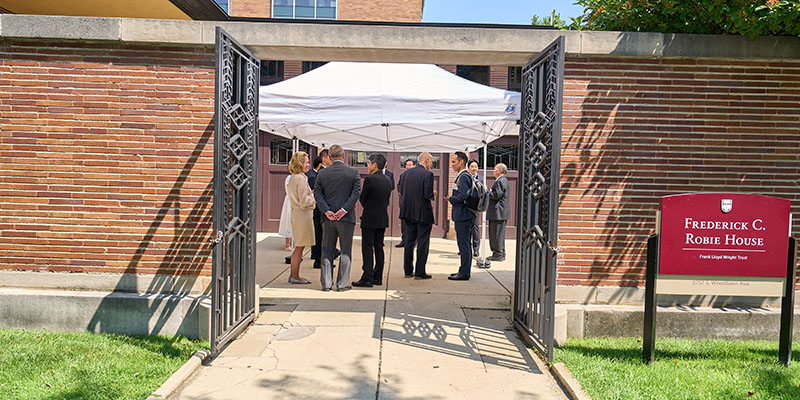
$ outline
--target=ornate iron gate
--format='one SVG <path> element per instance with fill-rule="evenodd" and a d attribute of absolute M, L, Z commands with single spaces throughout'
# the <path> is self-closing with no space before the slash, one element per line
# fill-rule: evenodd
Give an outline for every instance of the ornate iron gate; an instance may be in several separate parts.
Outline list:
<path fill-rule="evenodd" d="M 525 65 L 522 71 L 522 114 L 519 149 L 518 205 L 517 248 L 513 313 L 514 324 L 526 340 L 544 355 L 548 361 L 552 361 L 554 322 L 555 287 L 557 252 L 558 190 L 559 187 L 564 53 L 564 36 L 561 36 Z"/>
<path fill-rule="evenodd" d="M 211 349 L 213 356 L 253 321 L 256 306 L 255 277 L 257 137 L 260 60 L 221 29 L 216 27 L 215 72 L 214 190 L 213 223 L 216 234 L 213 251 L 212 284 Z"/>

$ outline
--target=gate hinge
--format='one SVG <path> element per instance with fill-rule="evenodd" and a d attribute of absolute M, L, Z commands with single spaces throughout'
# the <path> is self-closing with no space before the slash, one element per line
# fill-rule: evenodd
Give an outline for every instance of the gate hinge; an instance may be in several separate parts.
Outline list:
<path fill-rule="evenodd" d="M 215 244 L 216 244 L 220 242 L 222 240 L 223 236 L 223 233 L 220 229 L 217 233 L 216 237 L 211 241 Z"/>

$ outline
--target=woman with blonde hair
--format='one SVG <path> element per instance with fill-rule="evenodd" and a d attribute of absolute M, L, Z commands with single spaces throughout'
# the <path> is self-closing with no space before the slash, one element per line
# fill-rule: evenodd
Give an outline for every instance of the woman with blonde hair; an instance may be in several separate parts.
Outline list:
<path fill-rule="evenodd" d="M 305 173 L 310 167 L 308 154 L 300 151 L 293 155 L 288 165 L 290 176 L 286 188 L 291 207 L 291 228 L 294 245 L 294 249 L 291 255 L 291 262 L 289 283 L 296 284 L 310 284 L 311 282 L 299 276 L 299 270 L 304 248 L 315 244 L 315 235 L 313 219 L 313 211 L 315 207 L 315 201 Z"/>

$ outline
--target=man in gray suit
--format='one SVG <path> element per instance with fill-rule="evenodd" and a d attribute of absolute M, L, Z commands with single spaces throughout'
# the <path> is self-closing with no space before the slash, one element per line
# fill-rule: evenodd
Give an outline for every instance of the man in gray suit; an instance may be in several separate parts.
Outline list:
<path fill-rule="evenodd" d="M 502 163 L 498 163 L 494 169 L 494 176 L 496 179 L 489 193 L 489 202 L 486 217 L 489 223 L 489 241 L 492 254 L 487 260 L 494 261 L 505 261 L 505 230 L 507 221 L 509 217 L 509 183 L 506 176 L 507 172 L 507 166 Z"/>
<path fill-rule="evenodd" d="M 335 249 L 338 237 L 341 250 L 341 255 L 336 283 L 337 291 L 345 291 L 351 289 L 349 285 L 353 236 L 356 219 L 354 209 L 361 190 L 360 176 L 356 169 L 344 164 L 344 149 L 338 145 L 334 145 L 329 148 L 329 154 L 332 162 L 330 166 L 319 171 L 315 182 L 314 195 L 316 201 L 322 215 L 322 249 L 321 282 L 323 291 L 330 291 L 333 284 L 331 259 Z"/>

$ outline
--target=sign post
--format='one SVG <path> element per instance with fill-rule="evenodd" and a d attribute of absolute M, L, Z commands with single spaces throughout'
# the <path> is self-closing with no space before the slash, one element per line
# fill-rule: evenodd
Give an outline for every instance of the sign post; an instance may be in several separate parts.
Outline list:
<path fill-rule="evenodd" d="M 695 193 L 662 197 L 658 225 L 659 234 L 651 236 L 648 240 L 643 347 L 643 361 L 650 364 L 654 358 L 656 299 L 657 294 L 762 296 L 783 298 L 782 305 L 779 353 L 780 362 L 788 366 L 791 359 L 791 347 L 796 249 L 795 240 L 790 237 L 791 217 L 789 200 L 766 196 L 734 193 Z"/>
<path fill-rule="evenodd" d="M 779 351 L 779 360 L 782 365 L 789 366 L 791 362 L 791 355 L 794 306 L 794 295 L 795 269 L 797 254 L 796 240 L 790 237 L 787 267 L 787 278 L 786 289 L 782 300 Z"/>

